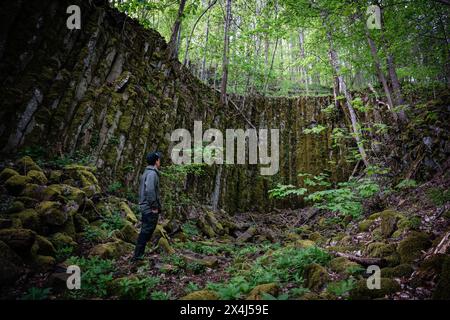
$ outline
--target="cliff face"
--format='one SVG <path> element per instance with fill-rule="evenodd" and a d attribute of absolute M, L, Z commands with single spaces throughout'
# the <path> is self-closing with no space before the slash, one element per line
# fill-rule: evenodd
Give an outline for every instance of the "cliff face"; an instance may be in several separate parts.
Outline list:
<path fill-rule="evenodd" d="M 228 109 L 220 107 L 218 93 L 204 85 L 177 61 L 169 61 L 166 56 L 166 42 L 157 32 L 144 29 L 136 22 L 102 4 L 90 5 L 88 1 L 43 0 L 39 1 L 8 1 L 1 4 L 0 59 L 0 94 L 2 106 L 0 110 L 0 147 L 3 157 L 9 157 L 26 148 L 43 148 L 47 155 L 78 154 L 89 156 L 90 162 L 98 168 L 103 183 L 119 180 L 134 187 L 145 164 L 145 153 L 157 149 L 164 152 L 167 165 L 171 146 L 170 135 L 176 127 L 192 130 L 195 119 L 203 121 L 203 129 L 250 128 L 249 121 L 257 128 L 280 129 L 280 171 L 275 177 L 262 177 L 257 165 L 240 165 L 208 168 L 206 177 L 188 184 L 207 201 L 217 195 L 220 206 L 232 212 L 270 207 L 267 191 L 273 182 L 296 183 L 298 172 L 318 173 L 328 169 L 334 179 L 345 178 L 351 169 L 345 159 L 348 148 L 332 146 L 331 131 L 336 127 L 347 128 L 342 112 L 329 116 L 320 111 L 331 103 L 331 98 L 292 98 L 232 97 L 233 102 Z M 81 30 L 66 29 L 67 7 L 72 4 L 81 6 L 82 20 Z M 308 136 L 302 132 L 318 123 L 326 126 L 325 132 Z"/>

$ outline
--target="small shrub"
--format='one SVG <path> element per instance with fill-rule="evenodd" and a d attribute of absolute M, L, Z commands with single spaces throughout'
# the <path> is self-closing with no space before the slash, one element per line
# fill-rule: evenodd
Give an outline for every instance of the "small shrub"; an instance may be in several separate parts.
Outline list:
<path fill-rule="evenodd" d="M 46 300 L 51 292 L 51 288 L 43 288 L 31 287 L 24 296 L 22 296 L 21 300 Z"/>

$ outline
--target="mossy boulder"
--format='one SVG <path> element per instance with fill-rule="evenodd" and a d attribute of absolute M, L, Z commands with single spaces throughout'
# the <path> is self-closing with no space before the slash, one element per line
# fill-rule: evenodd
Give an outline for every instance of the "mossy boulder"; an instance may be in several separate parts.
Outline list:
<path fill-rule="evenodd" d="M 163 237 L 161 237 L 158 242 L 158 248 L 159 248 L 164 252 L 168 254 L 174 254 L 175 252 L 175 251 L 169 243 L 167 239 Z"/>
<path fill-rule="evenodd" d="M 207 211 L 206 215 L 205 219 L 206 218 L 207 223 L 211 226 L 215 233 L 219 235 L 223 235 L 225 233 L 224 229 L 222 225 L 217 219 L 215 216 L 214 212 L 210 211 Z"/>
<path fill-rule="evenodd" d="M 324 267 L 318 264 L 311 264 L 307 266 L 306 266 L 304 270 L 303 277 L 305 280 L 305 287 L 311 290 L 319 290 L 324 287 L 325 284 L 329 281 L 329 277 L 328 273 Z"/>
<path fill-rule="evenodd" d="M 6 213 L 10 214 L 20 212 L 24 210 L 25 210 L 25 206 L 23 202 L 19 201 L 13 201 L 6 211 Z"/>
<path fill-rule="evenodd" d="M 218 294 L 213 291 L 209 290 L 199 290 L 201 291 L 196 291 L 188 294 L 179 299 L 181 300 L 219 300 L 219 298 Z"/>
<path fill-rule="evenodd" d="M 75 201 L 78 205 L 82 205 L 84 202 L 86 197 L 86 193 L 78 188 L 69 185 L 63 184 L 54 184 L 47 187 L 43 192 L 43 200 L 50 200 L 54 201 L 58 200 L 63 201 L 71 201 L 69 200 Z"/>
<path fill-rule="evenodd" d="M 23 263 L 21 258 L 4 242 L 0 240 L 0 287 L 12 284 L 18 279 L 21 273 L 21 267 Z"/>
<path fill-rule="evenodd" d="M 202 265 L 209 268 L 216 268 L 218 265 L 218 260 L 216 257 L 212 256 L 202 256 L 197 254 L 185 253 L 184 253 L 180 255 L 186 263 L 189 264 L 195 263 L 196 264 Z"/>
<path fill-rule="evenodd" d="M 446 256 L 444 259 L 438 279 L 437 283 L 436 288 L 433 293 L 432 298 L 438 300 L 450 300 L 450 256 Z"/>
<path fill-rule="evenodd" d="M 0 230 L 0 240 L 6 244 L 12 249 L 16 252 L 21 255 L 27 255 L 30 251 L 33 245 L 36 238 L 36 234 L 34 231 L 27 229 L 19 229 L 12 228 L 8 229 L 4 229 Z"/>
<path fill-rule="evenodd" d="M 294 246 L 300 249 L 304 249 L 315 246 L 316 245 L 314 241 L 310 240 L 297 240 L 296 242 L 295 240 Z"/>
<path fill-rule="evenodd" d="M 19 169 L 19 171 L 23 173 L 23 174 L 27 174 L 29 171 L 33 170 L 42 171 L 42 170 L 34 161 L 30 156 L 25 156 L 23 157 L 17 161 L 17 165 Z"/>
<path fill-rule="evenodd" d="M 124 241 L 132 244 L 136 244 L 139 234 L 137 230 L 132 224 L 128 222 L 121 228 L 120 233 L 120 239 L 124 240 Z"/>
<path fill-rule="evenodd" d="M 369 244 L 368 244 L 365 250 L 366 254 L 368 257 L 377 258 L 384 258 L 393 254 L 396 250 L 396 246 L 395 244 L 391 244 L 380 242 L 374 242 Z"/>
<path fill-rule="evenodd" d="M 46 238 L 40 235 L 36 235 L 36 239 L 32 249 L 33 253 L 40 255 L 49 256 L 55 256 L 56 252 L 54 245 Z"/>
<path fill-rule="evenodd" d="M 135 214 L 130 208 L 127 203 L 122 201 L 119 206 L 121 211 L 124 216 L 126 220 L 134 224 L 138 222 L 138 220 Z"/>
<path fill-rule="evenodd" d="M 264 295 L 266 294 L 270 294 L 270 295 L 275 297 L 277 296 L 279 292 L 279 288 L 278 284 L 274 283 L 270 283 L 266 284 L 262 284 L 257 286 L 251 290 L 246 299 L 247 300 L 260 300 L 264 299 Z"/>
<path fill-rule="evenodd" d="M 213 228 L 212 227 L 206 220 L 204 216 L 200 216 L 198 220 L 197 219 L 197 224 L 199 228 L 202 232 L 204 234 L 210 238 L 214 238 L 216 235 Z"/>
<path fill-rule="evenodd" d="M 55 258 L 51 256 L 38 255 L 34 257 L 33 262 L 34 267 L 38 270 L 43 272 L 51 270 L 55 266 L 56 262 Z"/>
<path fill-rule="evenodd" d="M 20 212 L 12 215 L 13 218 L 16 218 L 20 220 L 22 227 L 26 229 L 30 229 L 35 231 L 39 231 L 41 228 L 39 215 L 37 211 L 33 209 L 27 209 L 25 210 Z"/>
<path fill-rule="evenodd" d="M 73 238 L 63 233 L 59 232 L 54 234 L 50 237 L 50 238 L 51 243 L 53 244 L 55 248 L 60 248 L 65 247 L 72 246 L 72 247 L 77 245 Z"/>
<path fill-rule="evenodd" d="M 319 232 L 314 232 L 309 235 L 309 240 L 313 241 L 317 243 L 323 242 L 324 238 Z"/>
<path fill-rule="evenodd" d="M 16 170 L 9 168 L 4 168 L 0 174 L 0 182 L 4 182 L 10 178 L 11 177 L 16 175 L 20 175 Z"/>
<path fill-rule="evenodd" d="M 388 238 L 396 231 L 397 227 L 398 215 L 397 217 L 396 213 L 390 211 L 386 211 L 382 216 L 381 225 L 381 232 L 383 236 L 383 237 Z"/>
<path fill-rule="evenodd" d="M 35 170 L 31 170 L 27 173 L 27 177 L 29 177 L 31 181 L 32 182 L 37 184 L 44 185 L 48 183 L 48 180 L 44 173 L 41 171 Z"/>
<path fill-rule="evenodd" d="M 373 225 L 374 221 L 369 219 L 367 219 L 362 221 L 358 224 L 358 228 L 359 232 L 365 232 L 369 231 L 370 227 Z"/>
<path fill-rule="evenodd" d="M 43 199 L 43 190 L 45 190 L 45 186 L 40 186 L 37 184 L 32 183 L 28 183 L 25 187 L 21 194 L 22 197 L 31 198 L 29 199 L 34 199 L 37 201 L 39 201 Z"/>
<path fill-rule="evenodd" d="M 383 268 L 381 271 L 381 276 L 387 278 L 403 277 L 407 277 L 411 275 L 414 271 L 413 267 L 409 264 L 400 264 L 399 266 L 393 267 Z"/>
<path fill-rule="evenodd" d="M 6 188 L 9 193 L 13 195 L 20 195 L 27 185 L 27 184 L 31 182 L 31 180 L 29 177 L 21 175 L 14 175 L 12 176 L 6 180 L 5 185 Z"/>
<path fill-rule="evenodd" d="M 362 267 L 357 263 L 352 261 L 344 257 L 338 257 L 333 259 L 330 262 L 330 266 L 331 270 L 336 271 L 334 272 L 348 274 L 357 269 Z"/>
<path fill-rule="evenodd" d="M 134 246 L 121 240 L 117 240 L 97 245 L 90 250 L 89 256 L 97 256 L 103 259 L 116 259 L 122 256 L 130 253 L 134 250 Z"/>
<path fill-rule="evenodd" d="M 73 220 L 76 232 L 83 232 L 89 225 L 89 221 L 79 213 L 77 213 L 73 215 Z"/>
<path fill-rule="evenodd" d="M 238 236 L 237 241 L 243 243 L 241 242 L 246 242 L 250 240 L 253 236 L 254 237 L 257 232 L 257 228 L 255 226 L 251 226 L 244 232 Z"/>
<path fill-rule="evenodd" d="M 365 279 L 358 281 L 353 289 L 349 292 L 349 298 L 352 300 L 361 300 L 378 299 L 385 298 L 389 295 L 397 292 L 401 290 L 401 286 L 394 280 L 389 278 L 380 278 L 380 289 L 369 289 L 367 285 L 367 280 Z"/>
<path fill-rule="evenodd" d="M 85 192 L 88 197 L 90 197 L 101 192 L 101 190 L 97 179 L 94 174 L 95 168 L 90 167 L 86 166 L 76 165 L 68 165 L 64 167 L 64 172 L 66 172 L 74 181 L 78 181 L 80 185 L 82 190 Z"/>
<path fill-rule="evenodd" d="M 399 243 L 397 251 L 398 251 L 402 263 L 410 263 L 417 259 L 422 255 L 422 251 L 430 247 L 431 243 L 429 236 L 425 233 L 421 232 L 417 232 L 413 231 L 406 238 Z"/>
<path fill-rule="evenodd" d="M 51 201 L 45 201 L 40 203 L 37 207 L 37 212 L 38 212 L 42 222 L 47 225 L 54 226 L 63 226 L 68 218 L 68 212 L 65 212 L 61 204 L 62 203 Z"/>
<path fill-rule="evenodd" d="M 63 174 L 63 171 L 61 170 L 53 170 L 50 172 L 49 181 L 54 184 L 59 184 L 61 182 Z"/>

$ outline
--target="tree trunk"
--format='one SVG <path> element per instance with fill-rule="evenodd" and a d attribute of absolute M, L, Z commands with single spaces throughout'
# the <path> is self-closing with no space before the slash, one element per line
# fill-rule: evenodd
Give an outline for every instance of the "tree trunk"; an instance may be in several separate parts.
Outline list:
<path fill-rule="evenodd" d="M 229 33 L 231 21 L 231 12 L 232 0 L 227 0 L 226 5 L 226 12 L 224 32 L 224 43 L 223 58 L 223 62 L 222 66 L 223 68 L 221 86 L 221 95 L 220 99 L 223 106 L 227 106 L 228 102 L 227 95 L 228 71 L 229 53 L 229 39 L 230 41 Z"/>
<path fill-rule="evenodd" d="M 169 51 L 169 55 L 170 59 L 175 59 L 178 57 L 178 53 L 180 33 L 181 22 L 185 6 L 187 0 L 181 0 L 180 3 L 177 18 L 174 24 L 172 31 L 171 38 L 168 45 Z"/>

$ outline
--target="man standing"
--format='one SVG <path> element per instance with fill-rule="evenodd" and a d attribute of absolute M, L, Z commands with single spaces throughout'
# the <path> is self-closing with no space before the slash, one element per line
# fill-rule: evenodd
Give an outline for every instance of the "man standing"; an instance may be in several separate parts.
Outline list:
<path fill-rule="evenodd" d="M 149 241 L 157 225 L 159 215 L 161 211 L 161 205 L 159 191 L 159 176 L 160 160 L 161 156 L 159 152 L 155 152 L 147 154 L 147 159 L 148 165 L 145 170 L 140 179 L 139 198 L 139 202 L 142 219 L 142 224 L 140 233 L 137 242 L 133 259 L 133 261 L 141 260 L 144 253 L 147 242 Z"/>

